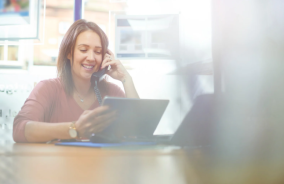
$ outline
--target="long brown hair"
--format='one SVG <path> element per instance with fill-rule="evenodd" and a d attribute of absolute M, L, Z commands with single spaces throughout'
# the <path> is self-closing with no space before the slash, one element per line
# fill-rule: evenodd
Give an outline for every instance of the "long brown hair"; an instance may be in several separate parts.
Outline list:
<path fill-rule="evenodd" d="M 80 19 L 73 23 L 66 33 L 61 43 L 59 51 L 59 55 L 57 61 L 57 75 L 58 77 L 61 81 L 65 90 L 66 94 L 70 95 L 73 93 L 74 87 L 73 79 L 71 70 L 73 63 L 67 58 L 68 54 L 71 54 L 72 62 L 73 62 L 74 55 L 74 51 L 76 40 L 79 34 L 85 31 L 90 30 L 91 30 L 98 34 L 100 38 L 102 47 L 102 60 L 107 51 L 108 45 L 108 39 L 106 35 L 100 27 L 96 24 L 92 22 L 88 22 L 84 19 Z M 99 83 L 99 89 L 103 91 L 100 91 L 104 93 L 106 92 L 106 80 L 102 80 L 104 81 Z"/>

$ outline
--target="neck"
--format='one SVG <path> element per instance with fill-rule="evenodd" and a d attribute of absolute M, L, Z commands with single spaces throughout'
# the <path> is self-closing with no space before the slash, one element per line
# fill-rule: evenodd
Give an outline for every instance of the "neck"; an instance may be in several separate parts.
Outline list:
<path fill-rule="evenodd" d="M 90 80 L 86 80 L 76 77 L 75 78 L 73 74 L 72 77 L 73 75 L 73 79 L 74 87 L 78 94 L 79 92 L 79 95 L 86 96 L 88 95 L 91 87 L 91 82 Z"/>

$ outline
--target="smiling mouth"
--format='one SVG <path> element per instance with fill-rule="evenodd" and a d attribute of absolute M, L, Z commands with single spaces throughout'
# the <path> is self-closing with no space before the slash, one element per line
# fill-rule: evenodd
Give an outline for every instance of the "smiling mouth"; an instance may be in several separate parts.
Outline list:
<path fill-rule="evenodd" d="M 95 66 L 84 65 L 82 64 L 83 67 L 87 69 L 93 69 L 94 67 Z"/>

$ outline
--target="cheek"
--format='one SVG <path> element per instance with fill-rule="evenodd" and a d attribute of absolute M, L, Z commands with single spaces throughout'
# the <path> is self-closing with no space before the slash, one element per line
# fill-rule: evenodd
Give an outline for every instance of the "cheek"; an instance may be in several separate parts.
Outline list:
<path fill-rule="evenodd" d="M 97 63 L 99 63 L 99 65 L 102 61 L 102 56 L 101 55 L 97 55 L 95 59 L 96 59 Z"/>
<path fill-rule="evenodd" d="M 82 65 L 81 64 L 82 57 L 77 56 L 79 55 L 76 56 L 75 54 L 73 60 L 74 58 L 73 63 L 73 64 L 72 68 L 75 69 L 73 68 L 78 68 Z"/>
<path fill-rule="evenodd" d="M 75 50 L 74 55 L 74 60 L 76 63 L 80 62 L 86 58 L 88 56 L 86 55 L 88 54 L 84 53 L 79 52 L 81 51 Z"/>

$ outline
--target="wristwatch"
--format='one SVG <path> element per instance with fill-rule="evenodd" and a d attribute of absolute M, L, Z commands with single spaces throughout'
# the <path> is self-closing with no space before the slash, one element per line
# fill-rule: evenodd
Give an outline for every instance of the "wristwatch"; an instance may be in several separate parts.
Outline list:
<path fill-rule="evenodd" d="M 77 132 L 75 125 L 75 122 L 71 122 L 70 126 L 69 127 L 69 134 L 71 138 L 77 138 L 78 133 Z"/>

